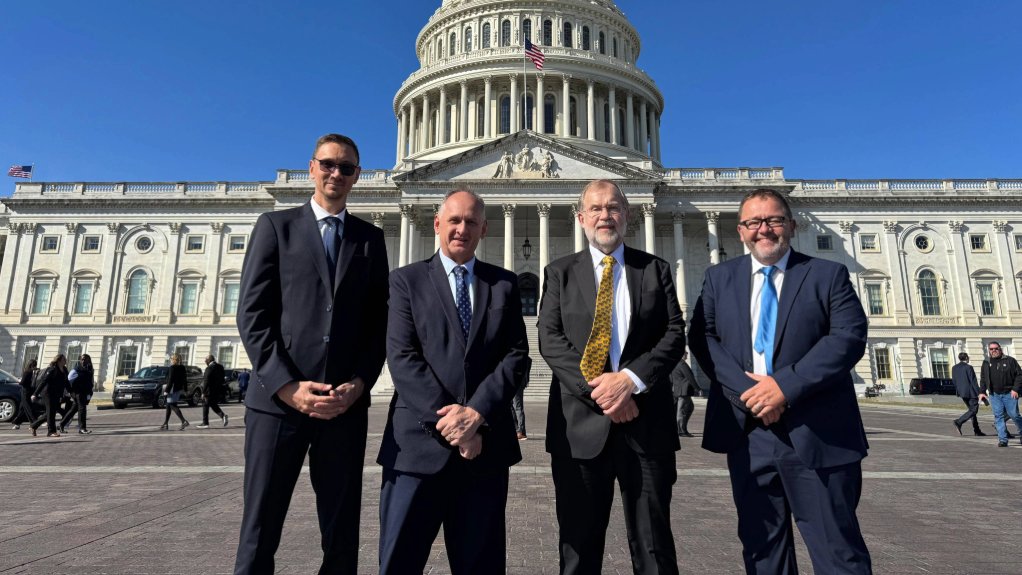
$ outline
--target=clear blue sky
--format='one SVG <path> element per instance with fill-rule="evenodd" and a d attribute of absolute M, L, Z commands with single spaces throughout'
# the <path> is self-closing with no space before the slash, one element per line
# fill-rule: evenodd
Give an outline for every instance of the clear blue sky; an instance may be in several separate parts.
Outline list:
<path fill-rule="evenodd" d="M 0 85 L 0 167 L 35 162 L 38 181 L 270 181 L 278 168 L 304 168 L 315 138 L 329 130 L 349 134 L 359 142 L 365 168 L 393 167 L 396 131 L 391 99 L 402 81 L 417 68 L 413 40 L 441 0 L 301 1 L 10 0 L 0 19 L 0 51 L 6 63 Z M 667 101 L 662 127 L 664 164 L 669 167 L 784 166 L 788 178 L 1022 178 L 1022 77 L 1020 73 L 1022 2 L 1015 0 L 619 0 L 644 42 L 639 63 L 657 82 Z M 5 179 L 0 194 L 9 196 L 17 179 Z"/>

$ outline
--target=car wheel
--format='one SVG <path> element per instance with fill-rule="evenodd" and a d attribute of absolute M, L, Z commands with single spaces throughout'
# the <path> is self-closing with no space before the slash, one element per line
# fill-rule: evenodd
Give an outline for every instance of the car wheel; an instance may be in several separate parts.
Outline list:
<path fill-rule="evenodd" d="M 160 393 L 157 397 L 153 404 L 153 408 L 162 409 L 166 408 L 167 403 L 167 395 Z"/>
<path fill-rule="evenodd" d="M 125 409 L 127 406 L 127 404 L 122 402 L 114 402 L 113 404 L 116 410 L 117 409 Z"/>
<path fill-rule="evenodd" d="M 200 404 L 202 395 L 200 389 L 196 389 L 191 396 L 187 400 L 190 407 L 194 407 Z"/>
<path fill-rule="evenodd" d="M 0 422 L 5 423 L 13 420 L 17 411 L 17 406 L 14 400 L 10 398 L 0 399 Z"/>

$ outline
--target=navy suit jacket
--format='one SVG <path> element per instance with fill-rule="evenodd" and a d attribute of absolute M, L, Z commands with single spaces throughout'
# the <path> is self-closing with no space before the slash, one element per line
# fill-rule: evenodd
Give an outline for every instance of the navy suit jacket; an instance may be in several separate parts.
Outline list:
<path fill-rule="evenodd" d="M 337 266 L 333 278 L 328 273 L 328 264 L 320 231 L 310 204 L 306 203 L 300 207 L 261 214 L 253 230 L 243 266 L 237 317 L 238 331 L 254 369 L 245 400 L 247 407 L 270 413 L 283 413 L 286 406 L 275 394 L 286 383 L 306 380 L 338 385 L 359 376 L 367 388 L 353 408 L 366 409 L 369 404 L 369 391 L 379 377 L 385 357 L 388 263 L 382 230 L 348 213 L 345 217 Z"/>
<path fill-rule="evenodd" d="M 592 459 L 603 451 L 613 424 L 591 397 L 591 389 L 581 373 L 580 363 L 593 323 L 597 291 L 591 252 L 587 249 L 559 259 L 547 266 L 538 322 L 540 351 L 553 372 L 548 411 L 546 448 L 553 456 Z M 631 302 L 629 329 L 622 351 L 619 368 L 632 370 L 648 388 L 645 392 L 633 396 L 639 411 L 637 418 L 619 425 L 626 441 L 633 450 L 651 456 L 670 454 L 680 449 L 676 428 L 670 373 L 681 359 L 685 346 L 684 320 L 678 302 L 670 264 L 651 254 L 625 246 L 623 264 Z"/>
<path fill-rule="evenodd" d="M 528 370 L 528 346 L 517 279 L 513 273 L 477 259 L 474 268 L 474 307 L 468 341 L 464 337 L 449 281 L 439 256 L 435 254 L 430 258 L 395 270 L 390 277 L 390 306 L 386 347 L 388 367 L 395 389 L 378 459 L 383 467 L 409 473 L 432 474 L 439 472 L 452 457 L 461 457 L 436 431 L 437 410 L 446 405 L 457 404 L 474 408 L 484 419 L 482 452 L 468 464 L 479 471 L 504 469 L 522 460 L 511 412 L 511 401 Z"/>
<path fill-rule="evenodd" d="M 965 362 L 960 362 L 952 367 L 952 378 L 956 388 L 957 395 L 961 398 L 967 399 L 971 398 L 973 399 L 978 398 L 979 388 L 974 368 L 969 364 Z"/>
<path fill-rule="evenodd" d="M 861 303 L 854 291 L 845 265 L 810 257 L 791 250 L 778 305 L 773 374 L 789 405 L 777 425 L 783 425 L 799 458 L 811 469 L 831 467 L 862 460 L 868 447 L 850 373 L 865 351 L 868 324 Z M 690 349 L 711 380 L 702 447 L 713 452 L 727 453 L 742 445 L 744 436 L 754 423 L 738 397 L 756 383 L 744 373 L 753 371 L 752 324 L 750 313 L 752 282 L 751 256 L 746 255 L 709 268 L 705 275 L 702 293 L 694 311 L 689 335 Z"/>

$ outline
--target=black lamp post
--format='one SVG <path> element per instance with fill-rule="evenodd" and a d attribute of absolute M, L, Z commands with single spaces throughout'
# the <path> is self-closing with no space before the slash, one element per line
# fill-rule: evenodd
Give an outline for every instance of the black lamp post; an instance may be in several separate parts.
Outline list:
<path fill-rule="evenodd" d="M 531 257 L 532 247 L 528 238 L 528 214 L 526 211 L 526 233 L 526 237 L 521 247 L 523 259 L 527 260 Z"/>

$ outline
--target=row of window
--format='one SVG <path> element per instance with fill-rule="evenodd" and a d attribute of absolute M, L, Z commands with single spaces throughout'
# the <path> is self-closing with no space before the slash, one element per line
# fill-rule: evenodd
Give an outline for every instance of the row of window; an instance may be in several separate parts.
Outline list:
<path fill-rule="evenodd" d="M 938 279 L 934 272 L 924 268 L 916 276 L 916 287 L 920 313 L 924 316 L 942 316 L 946 313 L 943 308 Z M 869 315 L 876 316 L 888 316 L 888 312 L 884 292 L 884 284 L 879 281 L 866 281 L 864 285 L 866 302 Z M 983 316 L 999 316 L 994 280 L 976 282 L 976 288 L 980 306 L 979 314 Z"/>
<path fill-rule="evenodd" d="M 118 346 L 115 362 L 114 377 L 125 377 L 130 376 L 143 366 L 139 365 L 140 353 L 140 347 L 137 343 Z M 214 356 L 225 369 L 232 369 L 236 360 L 236 346 L 229 344 L 224 344 L 217 347 Z M 42 346 L 38 344 L 29 344 L 24 347 L 24 359 L 22 365 L 27 365 L 30 360 L 36 360 L 38 365 L 44 365 L 49 361 L 48 356 L 42 356 Z M 87 346 L 80 342 L 73 342 L 66 345 L 64 352 L 69 361 L 69 365 L 73 364 L 82 354 L 87 352 Z M 198 362 L 203 357 L 193 357 L 193 345 L 174 346 L 174 353 L 181 355 L 183 365 L 191 365 Z M 93 360 L 96 365 L 101 359 L 97 355 Z"/>
<path fill-rule="evenodd" d="M 952 357 L 951 350 L 944 348 L 930 348 L 928 352 L 930 368 L 930 377 L 947 379 L 951 378 Z M 893 380 L 894 376 L 892 366 L 891 347 L 873 347 L 872 352 L 877 380 Z"/>
<path fill-rule="evenodd" d="M 493 37 L 491 23 L 483 23 L 478 48 L 487 49 L 494 43 L 501 47 L 512 46 L 512 23 L 510 19 L 505 19 L 500 22 L 499 36 Z M 521 38 L 544 46 L 553 46 L 553 21 L 549 19 L 543 20 L 539 37 L 534 39 L 532 20 L 527 18 L 522 21 Z M 598 32 L 595 45 L 589 25 L 583 25 L 577 43 L 579 48 L 586 50 L 596 49 L 601 54 L 607 55 L 606 34 L 602 31 Z M 456 55 L 458 51 L 458 32 L 450 32 L 445 53 L 443 36 L 435 40 L 435 50 L 431 55 L 437 58 Z M 576 47 L 575 28 L 571 22 L 565 22 L 562 27 L 560 39 L 562 47 L 571 48 Z M 461 52 L 471 52 L 475 47 L 473 40 L 473 26 L 467 26 L 462 30 L 461 45 Z M 618 38 L 612 36 L 610 44 L 610 53 L 614 58 L 619 56 Z"/>
<path fill-rule="evenodd" d="M 39 253 L 59 253 L 61 235 L 43 235 L 39 245 Z M 204 253 L 206 235 L 187 235 L 185 239 L 185 253 Z M 82 237 L 81 248 L 81 253 L 98 253 L 101 249 L 101 235 L 86 235 Z M 227 244 L 229 253 L 242 253 L 246 250 L 248 236 L 244 235 L 229 235 Z M 148 253 L 154 245 L 152 238 L 143 235 L 137 238 L 134 245 L 137 251 L 141 253 Z"/>
<path fill-rule="evenodd" d="M 136 315 L 145 314 L 148 308 L 150 290 L 149 286 L 150 282 L 148 273 L 143 270 L 136 270 L 128 277 L 124 311 L 124 315 Z M 187 280 L 181 279 L 179 285 L 176 314 L 184 316 L 198 315 L 199 280 Z M 87 315 L 92 313 L 97 280 L 76 280 L 73 298 L 72 315 Z M 30 313 L 34 315 L 44 315 L 50 312 L 54 280 L 36 280 L 33 287 Z M 240 288 L 238 281 L 224 281 L 220 310 L 222 315 L 234 315 L 237 311 Z"/>
<path fill-rule="evenodd" d="M 861 252 L 880 252 L 879 235 L 875 233 L 863 233 L 858 235 L 859 241 L 859 248 Z M 990 244 L 987 234 L 979 233 L 969 235 L 969 244 L 972 252 L 990 252 Z M 817 251 L 834 251 L 834 237 L 829 234 L 818 234 L 816 238 Z M 915 237 L 913 242 L 917 249 L 923 252 L 932 251 L 933 243 L 928 236 L 921 234 Z M 1022 234 L 1015 234 L 1013 238 L 1015 251 L 1022 252 Z"/>

